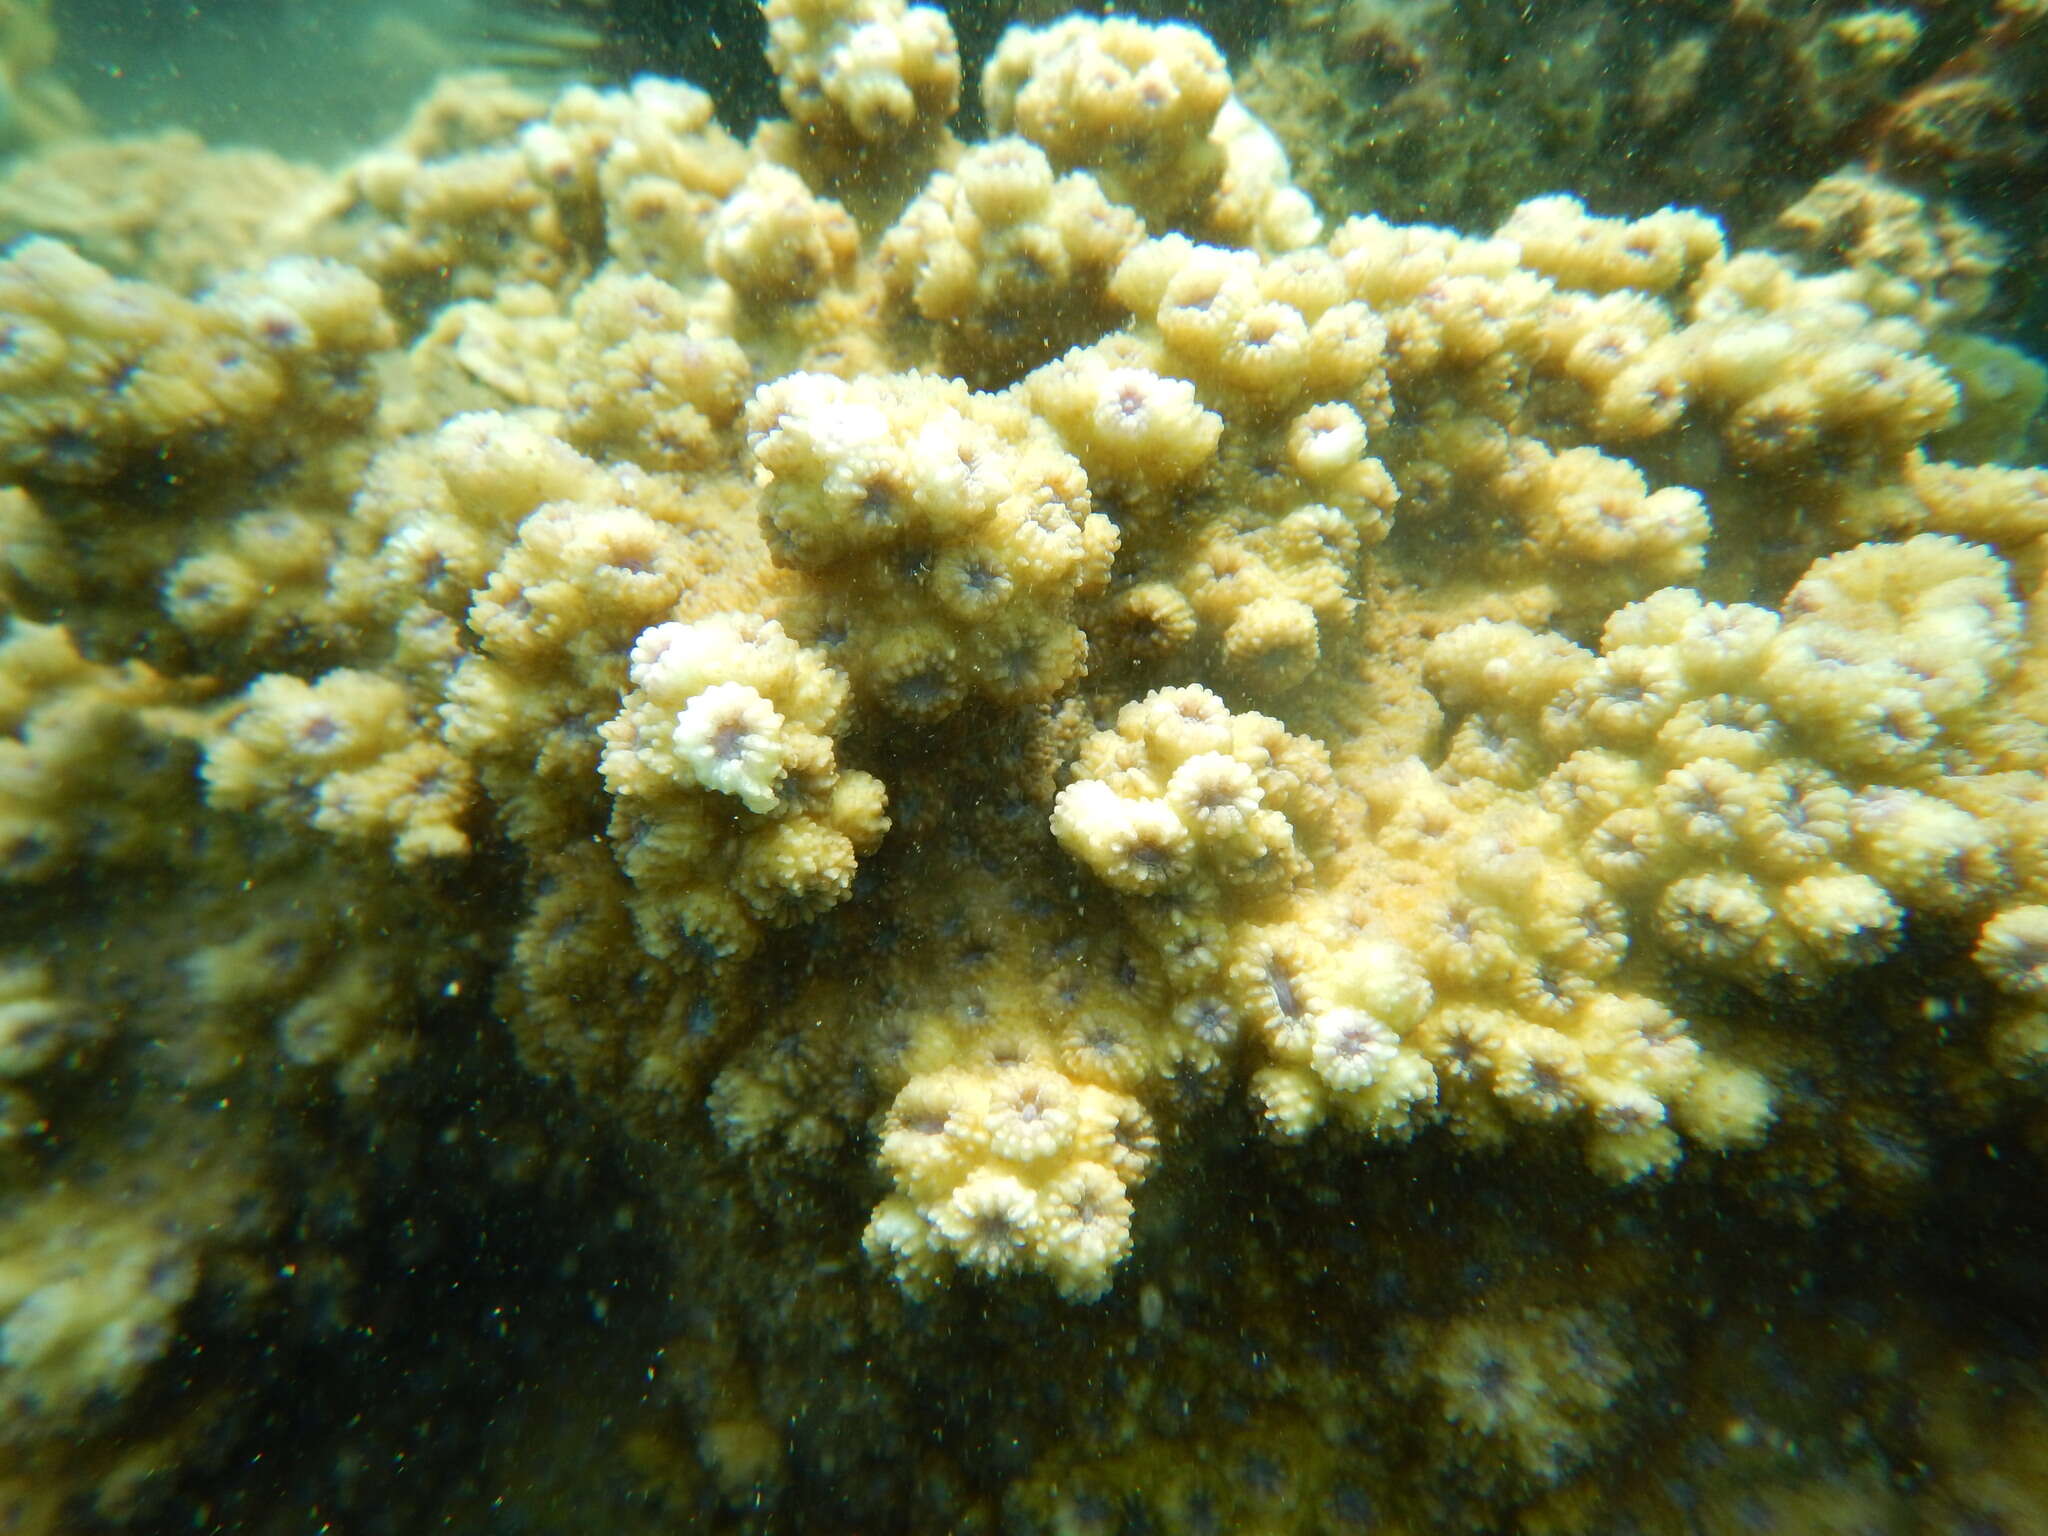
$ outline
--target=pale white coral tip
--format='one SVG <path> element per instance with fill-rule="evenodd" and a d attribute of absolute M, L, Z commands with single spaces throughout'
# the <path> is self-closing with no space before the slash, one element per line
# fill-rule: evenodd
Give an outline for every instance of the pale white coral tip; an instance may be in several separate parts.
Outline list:
<path fill-rule="evenodd" d="M 751 686 L 731 682 L 712 685 L 690 699 L 681 712 L 673 736 L 676 752 L 702 787 L 737 797 L 751 810 L 764 815 L 774 809 L 785 773 L 783 744 L 779 738 L 784 718 Z"/>

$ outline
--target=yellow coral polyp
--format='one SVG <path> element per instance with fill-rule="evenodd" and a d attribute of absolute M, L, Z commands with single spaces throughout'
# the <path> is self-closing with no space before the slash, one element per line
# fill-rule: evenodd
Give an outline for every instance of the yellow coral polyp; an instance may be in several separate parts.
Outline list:
<path fill-rule="evenodd" d="M 204 769 L 210 797 L 219 806 L 260 809 L 282 818 L 304 817 L 323 830 L 356 837 L 390 838 L 393 854 L 403 862 L 465 854 L 471 844 L 459 824 L 470 808 L 471 768 L 425 735 L 406 690 L 392 678 L 340 668 L 310 685 L 290 676 L 272 675 L 254 684 L 232 714 L 226 731 L 209 744 Z"/>
<path fill-rule="evenodd" d="M 830 201 L 815 198 L 801 180 L 785 168 L 758 165 L 720 209 L 706 245 L 711 270 L 755 303 L 811 299 L 850 268 L 858 247 L 858 233 L 844 210 Z"/>
<path fill-rule="evenodd" d="M 1399 1056 L 1399 1038 L 1386 1023 L 1359 1009 L 1338 1007 L 1318 1015 L 1314 1022 L 1310 1061 L 1315 1073 L 1337 1092 L 1363 1090 L 1381 1079 Z"/>
<path fill-rule="evenodd" d="M 935 1230 L 956 1253 L 963 1264 L 991 1276 L 1001 1276 L 1024 1263 L 1042 1224 L 1036 1198 L 1030 1189 L 1014 1176 L 977 1168 L 938 1207 L 932 1219 Z"/>
<path fill-rule="evenodd" d="M 1107 327 L 1109 276 L 1143 231 L 1131 212 L 1110 202 L 1092 177 L 1077 171 L 1057 177 L 1041 149 L 1012 137 L 973 150 L 918 197 L 885 236 L 878 254 L 891 307 L 937 327 L 942 355 L 953 370 L 979 383 L 1006 383 L 1066 347 L 1084 342 Z"/>
<path fill-rule="evenodd" d="M 1811 875 L 1787 888 L 1780 899 L 1781 910 L 1791 929 L 1831 967 L 1870 963 L 1890 951 L 1899 936 L 1902 914 L 1883 889 L 1866 875 Z"/>
<path fill-rule="evenodd" d="M 1129 1251 L 1132 1207 L 1127 1191 L 1146 1174 L 1153 1143 L 1146 1116 L 1134 1100 L 1106 1088 L 1066 1076 L 1025 1049 L 985 1068 L 949 1067 L 911 1077 L 900 1090 L 885 1120 L 880 1151 L 900 1190 L 878 1206 L 865 1237 L 870 1252 L 889 1261 L 906 1284 L 928 1283 L 954 1264 L 994 1278 L 1031 1269 L 1047 1275 L 1063 1296 L 1090 1301 L 1107 1290 L 1111 1271 Z"/>
<path fill-rule="evenodd" d="M 1099 781 L 1085 781 L 1062 790 L 1051 826 L 1060 843 L 1111 885 L 1132 892 L 1160 889 L 1186 877 L 1191 872 L 1194 838 L 1172 807 L 1160 799 L 1128 800 Z"/>
<path fill-rule="evenodd" d="M 1191 384 L 1138 366 L 1121 365 L 1098 351 L 1079 349 L 1031 374 L 1028 385 L 1035 408 L 1056 427 L 1067 446 L 1084 464 L 1093 483 L 1137 498 L 1136 511 L 1187 480 L 1211 460 L 1222 434 L 1222 419 L 1201 405 Z"/>
<path fill-rule="evenodd" d="M 778 73 L 785 105 L 797 122 L 822 133 L 879 142 L 903 135 L 927 117 L 942 121 L 953 110 L 960 86 L 956 43 L 943 13 L 926 6 L 905 7 L 899 0 L 863 0 L 851 5 L 832 0 L 775 0 L 766 9 L 769 59 Z"/>
<path fill-rule="evenodd" d="M 1115 526 L 1092 509 L 1085 473 L 1011 400 L 911 379 L 845 381 L 823 375 L 794 374 L 759 392 L 749 410 L 750 440 L 762 487 L 762 528 L 777 556 L 804 573 L 808 588 L 790 610 L 791 621 L 813 633 L 844 624 L 849 632 L 835 653 L 861 691 L 897 712 L 927 719 L 950 714 L 972 691 L 1016 703 L 1047 697 L 1077 674 L 1086 650 L 1071 617 L 1074 601 L 1101 588 L 1118 542 Z M 887 594 L 849 607 L 843 598 L 859 585 Z"/>
<path fill-rule="evenodd" d="M 1063 169 L 1081 165 L 1104 177 L 1112 197 L 1165 224 L 1193 217 L 1222 180 L 1226 153 L 1210 136 L 1231 89 L 1221 56 L 1201 33 L 1180 26 L 1152 27 L 1119 18 L 1101 22 L 1075 17 L 1042 31 L 1014 28 L 1005 37 L 984 74 L 981 91 L 995 129 L 1017 132 L 1041 146 Z M 1104 152 L 1111 143 L 1129 144 L 1130 153 L 1116 157 Z"/>
<path fill-rule="evenodd" d="M 844 675 L 790 638 L 776 621 L 728 613 L 713 619 L 654 626 L 635 640 L 629 665 L 630 688 L 617 715 L 603 724 L 599 771 L 614 800 L 610 831 L 635 892 L 632 910 L 648 944 L 667 954 L 685 940 L 720 956 L 743 952 L 758 942 L 760 924 L 784 925 L 834 906 L 849 894 L 858 858 L 878 845 L 889 824 L 880 781 L 838 764 L 835 739 L 843 728 L 847 691 Z M 721 808 L 728 800 L 745 809 L 744 818 Z"/>
<path fill-rule="evenodd" d="M 2025 998 L 2048 997 L 2048 906 L 2026 905 L 2003 910 L 1982 926 L 1974 953 L 1977 963 L 2001 990 Z"/>
<path fill-rule="evenodd" d="M 1302 871 L 1308 850 L 1320 843 L 1325 808 L 1319 790 L 1327 765 L 1315 744 L 1286 736 L 1268 716 L 1233 715 L 1205 688 L 1160 690 L 1123 708 L 1114 731 L 1100 732 L 1083 745 L 1075 781 L 1059 792 L 1050 825 L 1060 845 L 1109 884 L 1127 891 L 1157 891 L 1187 884 L 1198 872 L 1226 886 L 1286 880 Z"/>
<path fill-rule="evenodd" d="M 759 814 L 773 809 L 784 770 L 784 749 L 776 740 L 785 720 L 756 690 L 741 682 L 716 683 L 691 697 L 678 716 L 673 738 L 676 753 L 700 785 L 717 792 L 733 795 Z"/>
<path fill-rule="evenodd" d="M 1724 968 L 1739 965 L 1757 947 L 1772 919 L 1772 911 L 1757 883 L 1745 876 L 1696 875 L 1669 885 L 1659 904 L 1658 920 L 1664 936 L 1684 957 L 1703 966 Z"/>

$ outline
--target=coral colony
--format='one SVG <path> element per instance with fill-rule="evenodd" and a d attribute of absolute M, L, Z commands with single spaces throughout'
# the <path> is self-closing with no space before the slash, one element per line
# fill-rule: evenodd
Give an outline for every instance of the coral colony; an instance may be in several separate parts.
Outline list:
<path fill-rule="evenodd" d="M 653 1304 L 622 1394 L 567 1334 L 551 1393 L 602 1407 L 559 1432 L 559 1473 L 634 1491 L 617 1528 L 1669 1532 L 2032 1528 L 2048 1508 L 2048 1410 L 2034 1358 L 1958 1322 L 1929 1273 L 1990 1285 L 2012 1176 L 2038 1187 L 2048 1049 L 2048 475 L 2020 467 L 2034 367 L 1942 300 L 1981 250 L 1873 176 L 1834 176 L 1813 196 L 1927 258 L 1809 270 L 1684 209 L 1605 218 L 1565 194 L 1522 203 L 1490 236 L 1320 213 L 1200 32 L 1115 18 L 1011 29 L 980 78 L 988 142 L 954 137 L 962 70 L 945 16 L 890 0 L 768 0 L 784 117 L 740 143 L 696 88 L 655 78 L 541 98 L 487 76 L 448 78 L 395 141 L 251 216 L 232 206 L 115 273 L 53 238 L 22 239 L 0 258 L 1 865 L 12 925 L 0 969 L 0 1112 L 9 1158 L 0 1250 L 0 1525 L 44 1533 L 148 1519 L 261 1440 L 263 1375 L 219 1340 L 286 1337 L 310 1360 L 373 1314 L 356 1238 L 379 1183 L 444 1165 L 535 1202 L 573 1178 L 592 1230 L 632 1230 Z M 574 1236 L 534 1262 L 573 1291 Z"/>

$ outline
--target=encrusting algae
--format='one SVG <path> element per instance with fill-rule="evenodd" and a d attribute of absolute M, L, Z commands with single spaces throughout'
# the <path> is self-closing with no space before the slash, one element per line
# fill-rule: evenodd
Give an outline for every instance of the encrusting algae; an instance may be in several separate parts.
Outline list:
<path fill-rule="evenodd" d="M 474 1435 L 450 1459 L 558 1457 L 545 1481 L 630 1529 L 1470 1531 L 2025 1530 L 2048 1518 L 2034 1195 L 2048 1136 L 2048 472 L 2018 466 L 2042 392 L 2021 353 L 1966 329 L 1997 276 L 1987 243 L 1875 177 L 1830 177 L 1787 224 L 1857 223 L 1844 268 L 1735 247 L 1706 213 L 1603 217 L 1565 194 L 1521 203 L 1491 235 L 1319 214 L 1206 38 L 1185 26 L 1079 18 L 1009 32 L 981 77 L 990 141 L 954 138 L 962 68 L 945 16 L 893 0 L 768 0 L 769 46 L 788 116 L 739 143 L 692 86 L 651 79 L 539 98 L 484 76 L 447 80 L 400 135 L 268 218 L 259 252 L 193 294 L 30 236 L 0 256 L 1 874 L 14 935 L 1 959 L 0 1525 L 146 1524 L 198 1489 L 254 1530 L 262 1498 L 223 1469 L 276 1428 L 248 1405 L 374 1329 L 370 1214 L 409 1180 L 467 1178 L 490 1201 L 590 1209 L 534 1260 L 544 1290 L 629 1229 L 649 1300 L 618 1315 L 630 1391 L 575 1366 L 590 1317 L 533 1305 L 551 1387 L 589 1418 Z M 386 1497 L 336 1453 L 301 1477 L 344 1514 Z M 470 1489 L 406 1493 L 369 1529 L 424 1529 Z"/>

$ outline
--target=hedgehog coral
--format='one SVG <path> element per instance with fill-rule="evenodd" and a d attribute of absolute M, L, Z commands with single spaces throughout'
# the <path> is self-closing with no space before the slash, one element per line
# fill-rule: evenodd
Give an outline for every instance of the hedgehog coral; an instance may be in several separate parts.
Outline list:
<path fill-rule="evenodd" d="M 836 903 L 850 891 L 857 856 L 872 850 L 888 827 L 881 784 L 867 773 L 839 771 L 833 746 L 845 714 L 846 680 L 817 654 L 798 647 L 776 622 L 749 615 L 725 615 L 693 624 L 667 623 L 647 630 L 633 643 L 627 692 L 619 714 L 602 727 L 601 774 L 615 804 L 610 831 L 637 894 L 633 907 L 648 945 L 661 954 L 685 937 L 727 954 L 755 943 L 752 921 L 788 922 Z M 726 809 L 727 798 L 746 808 L 743 818 Z"/>
<path fill-rule="evenodd" d="M 939 328 L 938 356 L 948 371 L 978 384 L 1008 382 L 1070 345 L 1098 335 L 1109 323 L 1108 279 L 1125 253 L 1139 238 L 1143 227 L 1129 211 L 1111 202 L 1089 174 L 1074 171 L 1056 179 L 1044 152 L 1022 139 L 1003 139 L 967 152 L 950 172 L 937 176 L 885 235 L 877 257 L 891 305 Z"/>
<path fill-rule="evenodd" d="M 847 381 L 795 373 L 759 391 L 749 408 L 750 443 L 763 488 L 762 526 L 778 559 L 807 575 L 809 590 L 794 623 L 807 636 L 835 633 L 835 651 L 860 692 L 895 713 L 925 719 L 951 713 L 972 693 L 1011 703 L 1050 697 L 1077 675 L 1086 643 L 1067 615 L 1073 598 L 1101 589 L 1118 539 L 1115 526 L 1091 508 L 1085 476 L 1024 410 L 1003 399 L 907 378 Z"/>
<path fill-rule="evenodd" d="M 32 239 L 0 263 L 0 594 L 0 879 L 18 934 L 0 961 L 0 1442 L 48 1456 L 66 1496 L 135 1445 L 135 1510 L 162 1467 L 230 1455 L 269 1431 L 191 1416 L 188 1441 L 142 1430 L 261 1349 L 337 1362 L 407 1308 L 359 1300 L 349 1259 L 388 1224 L 392 1266 L 471 1276 L 465 1241 L 428 1251 L 382 1206 L 453 1166 L 522 1213 L 508 1287 L 569 1291 L 588 1319 L 500 1322 L 618 1349 L 534 1351 L 536 1379 L 621 1360 L 639 1395 L 607 1404 L 639 1519 L 795 1528 L 825 1500 L 851 1523 L 925 1529 L 1689 1529 L 1736 1509 L 1770 1443 L 1773 1509 L 1961 1477 L 1908 1406 L 1968 1341 L 1915 1287 L 1952 1269 L 1979 1299 L 2013 1284 L 1998 1239 L 2048 1147 L 2048 818 L 2041 472 L 1942 457 L 1973 411 L 1952 359 L 1983 253 L 1896 230 L 1830 273 L 1741 249 L 1703 212 L 1614 217 L 1554 194 L 1479 235 L 1316 213 L 1200 33 L 1118 17 L 1012 29 L 979 82 L 994 140 L 955 141 L 960 49 L 938 10 L 886 0 L 770 0 L 764 18 L 787 117 L 740 143 L 678 82 L 524 92 L 457 81 L 196 299 Z M 1848 113 L 1910 29 L 1879 16 L 1825 33 L 1812 60 Z"/>
<path fill-rule="evenodd" d="M 1111 885 L 1134 893 L 1182 887 L 1196 879 L 1223 887 L 1288 880 L 1304 871 L 1307 853 L 1328 837 L 1327 766 L 1315 744 L 1290 737 L 1268 716 L 1231 714 L 1214 694 L 1198 687 L 1158 691 L 1120 711 L 1114 731 L 1101 733 L 1084 744 L 1051 816 L 1052 833 L 1066 850 Z"/>

